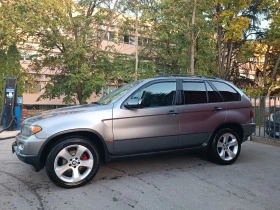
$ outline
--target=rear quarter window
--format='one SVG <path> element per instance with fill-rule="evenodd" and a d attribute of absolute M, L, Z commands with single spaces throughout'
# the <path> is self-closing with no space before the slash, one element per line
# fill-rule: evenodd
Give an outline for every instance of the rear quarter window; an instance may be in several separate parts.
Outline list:
<path fill-rule="evenodd" d="M 219 92 L 224 100 L 225 101 L 227 102 L 232 101 L 240 101 L 240 97 L 241 98 L 239 93 L 233 88 L 229 85 L 225 83 L 221 82 L 213 82 L 212 80 L 212 83 Z"/>

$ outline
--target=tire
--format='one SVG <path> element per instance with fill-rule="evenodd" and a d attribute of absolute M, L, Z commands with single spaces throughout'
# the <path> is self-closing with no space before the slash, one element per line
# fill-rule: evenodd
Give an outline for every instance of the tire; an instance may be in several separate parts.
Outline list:
<path fill-rule="evenodd" d="M 222 129 L 215 134 L 211 147 L 211 157 L 213 161 L 219 164 L 226 165 L 228 165 L 234 163 L 237 159 L 240 153 L 241 149 L 241 142 L 240 138 L 236 132 L 231 129 L 225 128 L 227 129 Z"/>
<path fill-rule="evenodd" d="M 93 179 L 99 169 L 100 161 L 99 153 L 95 145 L 86 139 L 79 137 L 68 137 L 53 147 L 50 152 L 47 158 L 45 167 L 47 172 L 48 177 L 57 185 L 61 187 L 68 188 L 72 188 L 79 187 L 86 184 Z"/>

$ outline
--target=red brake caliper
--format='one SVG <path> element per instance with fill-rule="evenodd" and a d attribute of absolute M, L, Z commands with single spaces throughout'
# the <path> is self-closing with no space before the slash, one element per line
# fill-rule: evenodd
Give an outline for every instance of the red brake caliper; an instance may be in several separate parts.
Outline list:
<path fill-rule="evenodd" d="M 88 154 L 87 153 L 83 153 L 81 160 L 88 160 L 89 158 Z"/>

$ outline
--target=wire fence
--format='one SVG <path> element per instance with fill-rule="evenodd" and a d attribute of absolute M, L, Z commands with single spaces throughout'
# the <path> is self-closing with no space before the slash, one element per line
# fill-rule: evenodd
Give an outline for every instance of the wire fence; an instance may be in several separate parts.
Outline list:
<path fill-rule="evenodd" d="M 280 128 L 280 96 L 272 96 L 268 97 L 264 96 L 261 96 L 257 97 L 250 97 L 251 102 L 253 107 L 254 119 L 255 124 L 256 122 L 256 129 L 254 134 L 252 135 L 259 137 L 267 138 L 280 141 L 280 134 L 279 136 Z"/>

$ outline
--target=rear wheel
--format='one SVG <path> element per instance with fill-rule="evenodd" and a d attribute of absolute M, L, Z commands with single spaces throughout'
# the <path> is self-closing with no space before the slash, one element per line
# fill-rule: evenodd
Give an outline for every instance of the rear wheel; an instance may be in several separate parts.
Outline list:
<path fill-rule="evenodd" d="M 49 154 L 45 165 L 48 176 L 56 185 L 67 188 L 72 188 L 81 186 L 87 183 L 94 178 L 99 168 L 100 160 L 98 151 L 95 145 L 87 140 L 80 137 L 71 137 L 64 140 L 55 146 L 53 148 Z"/>
<path fill-rule="evenodd" d="M 215 136 L 213 142 L 211 146 L 211 156 L 214 161 L 220 164 L 226 165 L 231 164 L 236 161 L 240 153 L 241 149 L 241 142 L 239 137 L 237 133 L 231 129 L 221 129 Z"/>

